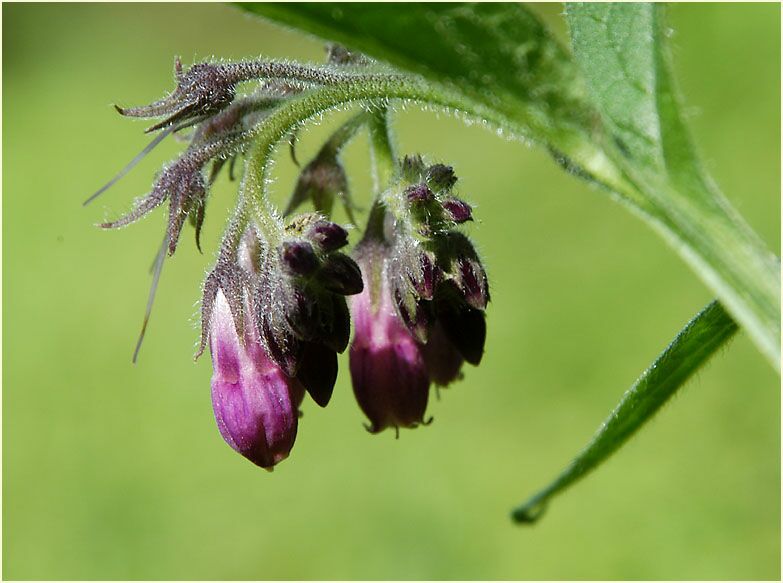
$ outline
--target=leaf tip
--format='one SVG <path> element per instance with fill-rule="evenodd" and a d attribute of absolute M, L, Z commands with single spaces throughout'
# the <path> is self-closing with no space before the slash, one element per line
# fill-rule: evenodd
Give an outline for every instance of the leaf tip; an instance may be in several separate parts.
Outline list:
<path fill-rule="evenodd" d="M 518 524 L 535 524 L 545 512 L 547 508 L 546 502 L 534 500 L 531 500 L 513 510 L 511 514 L 512 521 Z"/>

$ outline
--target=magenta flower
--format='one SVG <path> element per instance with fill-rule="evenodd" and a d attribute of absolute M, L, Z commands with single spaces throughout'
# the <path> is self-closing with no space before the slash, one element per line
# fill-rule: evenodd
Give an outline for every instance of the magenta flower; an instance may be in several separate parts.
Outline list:
<path fill-rule="evenodd" d="M 377 433 L 388 427 L 414 427 L 423 423 L 428 399 L 429 379 L 421 344 L 414 337 L 397 315 L 385 274 L 385 261 L 374 246 L 367 246 L 358 260 L 365 278 L 364 292 L 351 298 L 350 306 L 355 328 L 354 340 L 350 350 L 350 369 L 354 392 L 358 403 L 372 424 L 367 429 L 372 433 Z"/>
<path fill-rule="evenodd" d="M 240 341 L 230 307 L 222 289 L 216 295 L 210 325 L 210 345 L 214 370 L 211 382 L 213 408 L 219 430 L 225 441 L 236 451 L 257 465 L 269 469 L 287 457 L 296 439 L 299 409 L 305 390 L 299 380 L 288 376 L 268 356 L 259 339 L 254 325 L 245 325 L 244 342 Z"/>

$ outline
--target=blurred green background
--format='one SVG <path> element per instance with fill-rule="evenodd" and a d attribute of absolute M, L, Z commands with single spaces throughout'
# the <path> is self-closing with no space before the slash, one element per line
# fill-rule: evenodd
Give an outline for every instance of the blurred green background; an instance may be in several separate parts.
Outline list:
<path fill-rule="evenodd" d="M 80 203 L 145 145 L 144 123 L 121 119 L 110 106 L 144 104 L 170 90 L 172 60 L 264 56 L 322 61 L 322 42 L 257 20 L 225 5 L 45 5 L 3 4 L 3 577 L 7 579 L 645 579 L 780 579 L 780 379 L 742 333 L 611 462 L 555 502 L 536 527 L 513 527 L 508 510 L 550 479 L 587 440 L 623 392 L 690 317 L 712 298 L 708 290 L 649 228 L 603 195 L 562 172 L 544 153 L 448 118 L 408 108 L 394 117 L 402 151 L 421 152 L 456 166 L 463 196 L 478 204 L 473 235 L 487 261 L 493 292 L 485 360 L 429 406 L 436 422 L 423 429 L 369 436 L 351 392 L 345 358 L 332 403 L 323 411 L 307 401 L 293 455 L 269 475 L 234 453 L 218 436 L 209 401 L 210 357 L 193 362 L 200 285 L 235 193 L 235 185 L 220 179 L 207 219 L 204 256 L 197 253 L 189 230 L 164 272 L 146 343 L 136 367 L 130 361 L 149 286 L 148 268 L 162 234 L 163 211 L 121 232 L 102 232 L 92 224 L 126 211 L 134 197 L 146 193 L 155 171 L 182 146 L 166 143 L 105 196 L 85 210 Z M 688 106 L 687 115 L 708 166 L 733 203 L 776 252 L 780 252 L 780 7 L 776 5 L 672 5 L 670 13 L 677 72 Z M 345 154 L 356 200 L 366 207 L 370 184 L 364 135 Z M 307 161 L 340 115 L 303 133 L 298 156 Z M 284 154 L 277 166 L 276 194 L 281 201 L 293 186 L 297 171 Z M 559 4 L 535 7 L 563 37 Z"/>

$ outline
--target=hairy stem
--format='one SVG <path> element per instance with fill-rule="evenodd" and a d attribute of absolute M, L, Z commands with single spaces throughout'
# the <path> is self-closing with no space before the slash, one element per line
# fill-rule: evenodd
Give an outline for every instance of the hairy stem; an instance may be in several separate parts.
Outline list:
<path fill-rule="evenodd" d="M 371 150 L 373 165 L 373 178 L 376 195 L 380 194 L 386 185 L 390 184 L 393 177 L 396 164 L 396 156 L 390 131 L 388 108 L 382 107 L 373 114 L 370 123 Z"/>

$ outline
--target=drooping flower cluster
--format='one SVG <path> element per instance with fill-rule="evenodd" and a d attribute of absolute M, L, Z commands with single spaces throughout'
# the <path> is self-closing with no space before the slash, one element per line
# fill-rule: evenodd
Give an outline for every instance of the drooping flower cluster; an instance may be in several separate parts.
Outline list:
<path fill-rule="evenodd" d="M 486 274 L 471 241 L 456 228 L 473 217 L 471 207 L 451 193 L 456 180 L 451 168 L 438 164 L 426 167 L 418 156 L 403 160 L 401 179 L 386 203 L 377 206 L 364 238 L 357 247 L 355 255 L 365 277 L 365 291 L 351 301 L 356 330 L 351 352 L 351 369 L 354 391 L 360 405 L 371 422 L 370 431 L 374 433 L 389 427 L 413 427 L 424 422 L 430 382 L 444 387 L 459 378 L 464 360 L 476 366 L 482 357 L 486 332 L 484 310 L 490 298 Z"/>
<path fill-rule="evenodd" d="M 335 199 L 340 199 L 353 223 L 353 205 L 348 197 L 348 179 L 338 155 L 357 131 L 375 119 L 369 105 L 338 129 L 303 169 L 282 217 L 271 207 L 265 193 L 243 187 L 243 197 L 260 197 L 237 210 L 226 233 L 215 265 L 204 281 L 200 354 L 209 346 L 213 362 L 212 403 L 219 430 L 227 444 L 257 465 L 270 469 L 288 456 L 296 438 L 300 409 L 307 393 L 321 408 L 329 404 L 338 374 L 338 354 L 348 349 L 353 318 L 355 332 L 350 351 L 350 371 L 357 403 L 370 421 L 370 432 L 424 425 L 431 383 L 444 387 L 461 377 L 464 362 L 477 365 L 482 357 L 486 333 L 485 310 L 489 297 L 487 277 L 475 248 L 460 226 L 472 219 L 472 207 L 452 193 L 457 179 L 450 167 L 441 164 L 427 165 L 417 156 L 402 159 L 392 180 L 374 202 L 361 243 L 348 252 L 348 230 L 329 219 Z M 193 127 L 187 150 L 161 172 L 151 190 L 126 216 L 100 225 L 107 229 L 132 223 L 168 200 L 169 214 L 159 267 L 166 251 L 173 256 L 187 219 L 193 225 L 198 249 L 210 187 L 227 161 L 232 179 L 235 161 L 245 161 L 245 178 L 253 172 L 253 141 L 269 116 L 314 87 L 349 80 L 372 60 L 332 45 L 327 69 L 260 61 L 195 65 L 185 72 L 178 60 L 175 65 L 176 88 L 169 96 L 146 107 L 116 109 L 125 116 L 164 119 L 147 130 L 159 132 L 154 141 L 116 177 L 90 199 L 104 191 L 167 135 Z M 237 98 L 238 84 L 258 78 L 262 83 L 248 94 Z M 309 202 L 316 212 L 291 214 Z"/>
<path fill-rule="evenodd" d="M 293 444 L 298 408 L 305 391 L 323 408 L 329 402 L 337 376 L 337 353 L 345 351 L 349 341 L 350 319 L 345 297 L 362 291 L 362 281 L 359 269 L 352 259 L 337 250 L 347 244 L 347 232 L 341 227 L 316 215 L 301 215 L 287 225 L 281 242 L 272 248 L 253 226 L 244 232 L 236 254 L 226 249 L 205 281 L 202 305 L 202 351 L 209 340 L 215 371 L 212 381 L 213 407 L 223 436 L 232 447 L 260 466 L 270 467 L 285 457 Z M 273 412 L 262 410 L 258 403 L 275 403 Z M 256 440 L 249 439 L 249 428 L 254 428 Z"/>

